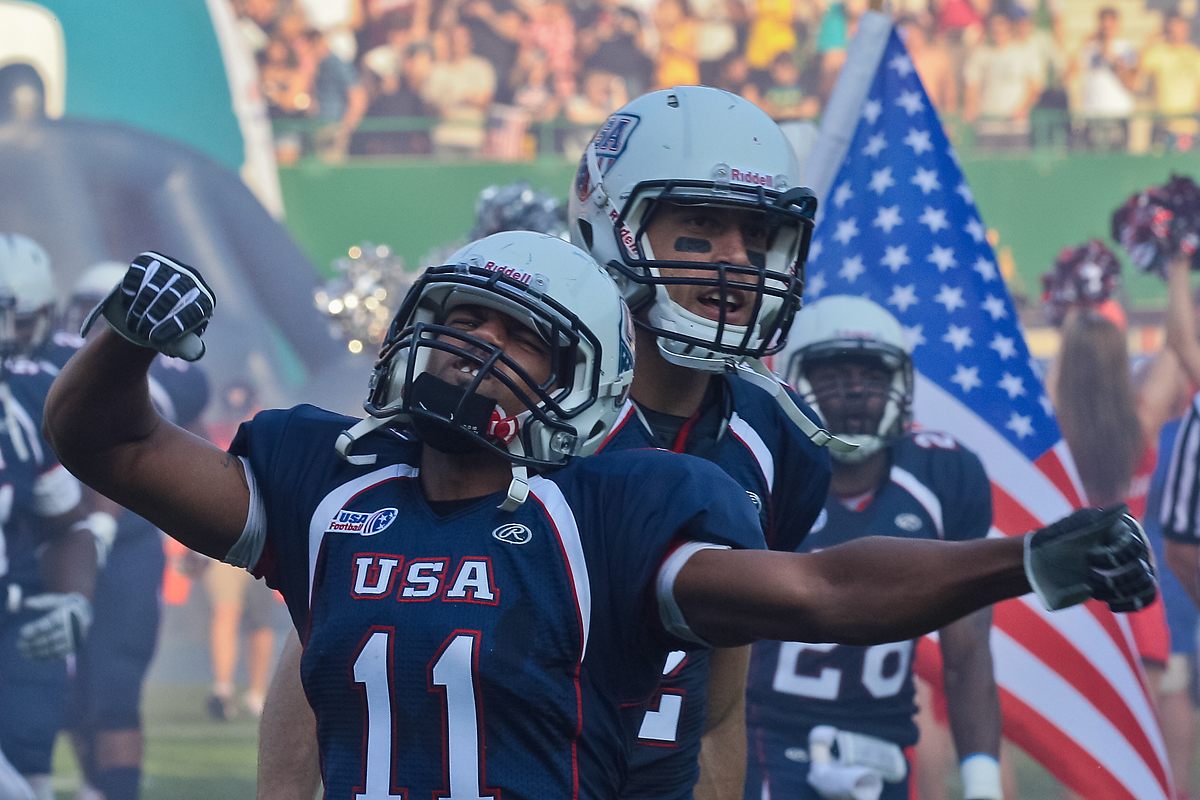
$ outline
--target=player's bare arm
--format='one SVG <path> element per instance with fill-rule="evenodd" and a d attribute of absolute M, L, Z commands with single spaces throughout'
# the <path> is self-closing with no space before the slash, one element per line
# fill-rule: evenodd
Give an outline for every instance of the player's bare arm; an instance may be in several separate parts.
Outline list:
<path fill-rule="evenodd" d="M 46 403 L 45 432 L 66 468 L 101 493 L 144 517 L 195 551 L 218 558 L 224 557 L 243 530 L 249 505 L 249 489 L 239 463 L 216 446 L 162 419 L 152 406 L 145 374 L 158 351 L 149 338 L 140 346 L 114 330 L 105 330 L 72 357 L 54 382 Z"/>
<path fill-rule="evenodd" d="M 288 636 L 267 696 L 260 724 L 258 763 L 257 800 L 291 800 L 312 798 L 320 787 L 319 756 L 317 747 L 315 715 L 304 694 L 300 678 L 300 662 L 302 647 L 296 634 L 292 631 Z"/>
<path fill-rule="evenodd" d="M 943 661 L 943 678 L 950 725 L 956 751 L 963 766 L 963 781 L 973 778 L 977 783 L 976 789 L 967 791 L 966 798 L 999 796 L 1001 790 L 998 761 L 1001 732 L 1001 716 L 989 641 L 992 614 L 991 609 L 982 609 L 944 627 L 938 632 Z"/>
<path fill-rule="evenodd" d="M 709 679 L 707 690 L 707 726 L 701 742 L 700 763 L 700 776 L 694 791 L 695 800 L 718 800 L 722 798 L 735 797 L 741 792 L 745 779 L 746 755 L 745 692 L 750 653 L 750 647 L 716 648 L 710 656 Z"/>
<path fill-rule="evenodd" d="M 713 645 L 729 646 L 761 639 L 871 644 L 914 638 L 1001 600 L 1035 591 L 1048 610 L 1063 608 L 1093 596 L 1106 601 L 1114 611 L 1136 610 L 1152 602 L 1157 592 L 1143 531 L 1122 507 L 1108 510 L 1084 509 L 1026 536 L 965 542 L 903 541 L 888 537 L 869 537 L 811 554 L 785 554 L 756 551 L 700 551 L 683 565 L 675 582 L 675 599 L 692 632 Z"/>

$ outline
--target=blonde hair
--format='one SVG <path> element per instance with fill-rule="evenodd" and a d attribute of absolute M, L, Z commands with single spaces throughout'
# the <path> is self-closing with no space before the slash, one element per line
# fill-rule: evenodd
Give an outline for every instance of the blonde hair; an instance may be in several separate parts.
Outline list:
<path fill-rule="evenodd" d="M 1091 311 L 1077 310 L 1070 313 L 1063 325 L 1054 392 L 1059 424 L 1075 462 L 1089 503 L 1107 505 L 1123 501 L 1127 495 L 1134 469 L 1142 453 L 1144 442 L 1129 365 L 1129 358 L 1125 336 L 1111 321 Z"/>

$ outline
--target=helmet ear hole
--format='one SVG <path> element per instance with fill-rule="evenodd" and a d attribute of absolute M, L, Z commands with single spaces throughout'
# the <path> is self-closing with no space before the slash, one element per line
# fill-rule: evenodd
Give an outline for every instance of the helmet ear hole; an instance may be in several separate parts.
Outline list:
<path fill-rule="evenodd" d="M 590 250 L 593 245 L 593 231 L 591 223 L 583 219 L 577 219 L 577 225 L 580 236 L 586 248 Z"/>

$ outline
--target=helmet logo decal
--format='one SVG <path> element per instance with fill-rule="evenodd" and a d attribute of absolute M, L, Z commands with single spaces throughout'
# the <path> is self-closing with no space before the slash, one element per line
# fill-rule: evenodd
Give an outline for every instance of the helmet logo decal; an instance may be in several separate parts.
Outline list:
<path fill-rule="evenodd" d="M 622 300 L 621 305 L 621 313 L 618 360 L 618 374 L 634 370 L 634 335 L 632 318 L 627 305 Z"/>
<path fill-rule="evenodd" d="M 497 272 L 522 283 L 529 284 L 533 279 L 532 273 L 524 272 L 512 266 L 498 263 L 493 260 L 489 260 L 483 264 L 481 268 L 491 271 Z"/>
<path fill-rule="evenodd" d="M 742 183 L 760 186 L 767 188 L 774 188 L 776 180 L 773 176 L 754 171 L 741 170 L 734 168 L 730 170 L 730 180 L 734 182 Z"/>
<path fill-rule="evenodd" d="M 628 114 L 619 113 L 610 116 L 594 137 L 593 143 L 599 167 L 602 174 L 606 173 L 624 152 L 630 137 L 640 120 L 639 116 Z"/>

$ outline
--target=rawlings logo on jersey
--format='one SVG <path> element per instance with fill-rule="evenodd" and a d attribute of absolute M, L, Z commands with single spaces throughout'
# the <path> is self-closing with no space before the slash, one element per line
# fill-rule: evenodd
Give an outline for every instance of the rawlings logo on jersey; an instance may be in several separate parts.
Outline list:
<path fill-rule="evenodd" d="M 398 515 L 398 510 L 394 508 L 386 508 L 371 512 L 363 512 L 340 510 L 326 528 L 326 533 L 344 533 L 365 536 L 372 536 L 384 530 L 394 522 Z"/>
<path fill-rule="evenodd" d="M 527 526 L 517 523 L 511 523 L 502 525 L 493 530 L 492 536 L 499 541 L 511 544 L 520 545 L 526 544 L 532 539 L 532 532 Z"/>

